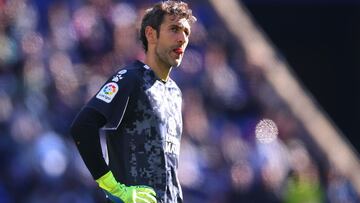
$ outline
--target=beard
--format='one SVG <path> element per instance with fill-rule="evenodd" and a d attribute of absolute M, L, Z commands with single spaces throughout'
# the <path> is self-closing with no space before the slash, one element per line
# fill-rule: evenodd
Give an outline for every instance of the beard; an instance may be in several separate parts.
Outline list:
<path fill-rule="evenodd" d="M 174 52 L 172 48 L 166 49 L 160 49 L 158 46 L 156 49 L 156 55 L 159 62 L 170 68 L 172 67 L 176 67 L 180 66 L 182 59 L 182 55 L 179 55 Z"/>

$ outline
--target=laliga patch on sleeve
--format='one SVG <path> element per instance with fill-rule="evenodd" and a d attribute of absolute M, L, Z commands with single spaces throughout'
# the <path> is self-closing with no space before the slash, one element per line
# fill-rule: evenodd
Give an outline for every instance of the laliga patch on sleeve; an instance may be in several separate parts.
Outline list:
<path fill-rule="evenodd" d="M 113 99 L 117 93 L 119 88 L 118 89 L 118 84 L 114 82 L 110 82 L 105 85 L 104 86 L 95 97 L 107 103 L 110 103 Z"/>

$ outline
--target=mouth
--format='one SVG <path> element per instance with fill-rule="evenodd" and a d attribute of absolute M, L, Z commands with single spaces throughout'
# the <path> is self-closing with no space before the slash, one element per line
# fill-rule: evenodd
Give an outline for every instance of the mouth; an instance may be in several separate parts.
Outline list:
<path fill-rule="evenodd" d="M 173 52 L 174 52 L 178 55 L 180 55 L 184 53 L 184 52 L 183 48 L 179 47 L 174 49 L 173 48 Z"/>

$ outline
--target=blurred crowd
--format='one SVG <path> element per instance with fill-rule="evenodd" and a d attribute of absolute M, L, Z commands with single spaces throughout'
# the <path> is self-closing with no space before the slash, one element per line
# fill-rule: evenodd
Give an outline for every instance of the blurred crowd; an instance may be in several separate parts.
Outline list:
<path fill-rule="evenodd" d="M 94 182 L 79 155 L 69 133 L 69 127 L 76 114 L 88 99 L 93 96 L 109 76 L 126 64 L 136 59 L 144 59 L 143 49 L 137 38 L 140 19 L 145 9 L 156 1 L 123 0 L 0 0 L 0 203 L 22 202 L 31 203 L 94 203 L 105 202 L 105 198 Z M 350 182 L 345 178 L 329 163 L 301 125 L 266 83 L 259 69 L 247 63 L 245 53 L 227 29 L 207 1 L 198 0 L 189 2 L 198 20 L 193 26 L 189 45 L 181 66 L 173 71 L 171 76 L 182 89 L 184 102 L 183 112 L 184 130 L 182 141 L 179 172 L 186 203 L 280 202 L 289 203 L 354 203 L 360 201 Z M 255 138 L 255 125 L 263 118 L 270 118 L 277 124 L 279 131 L 278 139 L 270 143 L 260 143 Z"/>

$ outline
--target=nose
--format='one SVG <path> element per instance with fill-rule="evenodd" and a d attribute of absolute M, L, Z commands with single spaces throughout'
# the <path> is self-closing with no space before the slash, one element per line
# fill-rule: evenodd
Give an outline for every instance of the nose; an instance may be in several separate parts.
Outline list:
<path fill-rule="evenodd" d="M 187 43 L 188 39 L 188 37 L 185 32 L 180 32 L 177 37 L 177 40 L 178 44 L 183 45 L 181 44 Z"/>

